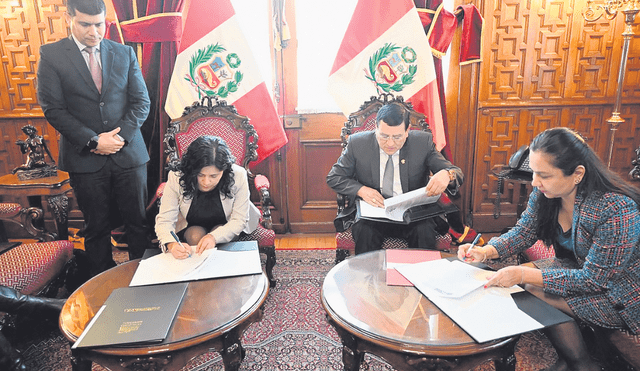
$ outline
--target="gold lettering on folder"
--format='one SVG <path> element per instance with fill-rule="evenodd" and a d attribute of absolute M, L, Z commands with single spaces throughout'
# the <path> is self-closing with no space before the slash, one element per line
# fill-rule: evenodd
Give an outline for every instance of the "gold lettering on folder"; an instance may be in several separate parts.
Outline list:
<path fill-rule="evenodd" d="M 128 333 L 136 331 L 139 329 L 143 322 L 144 321 L 129 321 L 121 324 L 119 330 L 118 329 L 118 334 Z"/>

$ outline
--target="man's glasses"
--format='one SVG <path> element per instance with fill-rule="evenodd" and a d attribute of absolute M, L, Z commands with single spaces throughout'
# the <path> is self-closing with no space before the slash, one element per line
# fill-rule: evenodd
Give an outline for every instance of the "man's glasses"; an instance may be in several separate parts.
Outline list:
<path fill-rule="evenodd" d="M 376 132 L 378 139 L 384 142 L 386 142 L 390 139 L 397 143 L 402 141 L 404 137 L 404 134 L 399 134 L 391 136 L 387 135 L 388 134 L 383 134 Z"/>

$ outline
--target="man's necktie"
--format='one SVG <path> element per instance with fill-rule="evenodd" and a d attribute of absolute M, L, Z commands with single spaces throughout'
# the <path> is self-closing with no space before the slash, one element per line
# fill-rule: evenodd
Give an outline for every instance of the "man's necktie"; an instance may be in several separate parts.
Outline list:
<path fill-rule="evenodd" d="M 388 160 L 386 164 L 383 179 L 382 195 L 386 198 L 393 197 L 393 187 L 394 171 L 394 167 L 392 159 L 392 156 L 388 156 Z"/>
<path fill-rule="evenodd" d="M 99 92 L 101 92 L 102 82 L 102 73 L 101 68 L 97 61 L 95 57 L 93 47 L 87 47 L 83 50 L 88 53 L 89 57 L 89 68 L 94 82 Z"/>

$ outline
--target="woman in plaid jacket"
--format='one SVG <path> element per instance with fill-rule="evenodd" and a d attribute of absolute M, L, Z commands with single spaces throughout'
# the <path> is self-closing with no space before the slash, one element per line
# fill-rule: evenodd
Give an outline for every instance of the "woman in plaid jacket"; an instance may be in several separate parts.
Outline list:
<path fill-rule="evenodd" d="M 511 286 L 515 284 L 525 284 L 527 290 L 573 317 L 601 327 L 626 329 L 640 335 L 640 191 L 609 170 L 578 134 L 566 128 L 553 128 L 543 132 L 533 140 L 530 150 L 530 165 L 533 170 L 533 182 L 534 190 L 530 196 L 527 208 L 514 228 L 504 235 L 490 240 L 487 245 L 469 250 L 469 244 L 459 247 L 458 256 L 469 261 L 503 258 L 524 251 L 539 239 L 554 247 L 557 256 L 551 261 L 540 263 L 536 267 L 514 266 L 501 269 L 488 281 L 487 286 Z M 548 328 L 546 334 L 558 352 L 559 360 L 551 369 L 556 370 L 600 370 L 590 358 L 577 324 L 572 321 Z"/>

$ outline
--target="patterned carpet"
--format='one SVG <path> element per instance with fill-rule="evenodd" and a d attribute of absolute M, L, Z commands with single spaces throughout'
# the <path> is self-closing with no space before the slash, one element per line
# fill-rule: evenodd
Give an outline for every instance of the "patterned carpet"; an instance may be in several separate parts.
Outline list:
<path fill-rule="evenodd" d="M 341 345 L 337 334 L 327 323 L 320 302 L 320 291 L 324 276 L 334 265 L 335 252 L 330 250 L 278 250 L 274 274 L 278 280 L 277 287 L 271 290 L 265 304 L 264 317 L 261 322 L 252 324 L 244 334 L 243 341 L 246 351 L 246 356 L 242 364 L 241 370 L 342 370 Z M 32 323 L 12 342 L 22 352 L 29 370 L 50 370 L 61 371 L 71 370 L 69 346 L 53 323 Z M 516 348 L 517 371 L 536 371 L 548 366 L 556 360 L 556 354 L 544 336 L 536 332 L 521 337 Z M 222 358 L 217 354 L 212 352 L 193 359 L 184 370 L 223 370 Z M 394 370 L 378 357 L 367 355 L 360 370 Z M 492 364 L 486 362 L 474 371 L 488 371 L 494 369 Z M 120 262 L 126 258 L 125 252 L 114 257 Z M 105 370 L 94 363 L 93 370 Z"/>

